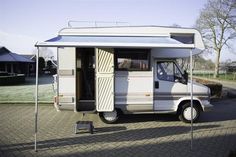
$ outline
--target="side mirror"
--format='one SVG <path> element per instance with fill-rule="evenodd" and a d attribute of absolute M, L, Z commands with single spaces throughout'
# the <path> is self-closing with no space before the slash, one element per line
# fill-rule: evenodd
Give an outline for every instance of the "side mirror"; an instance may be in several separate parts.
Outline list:
<path fill-rule="evenodd" d="M 183 83 L 186 84 L 188 83 L 188 74 L 186 70 L 184 70 L 183 78 L 184 77 Z"/>

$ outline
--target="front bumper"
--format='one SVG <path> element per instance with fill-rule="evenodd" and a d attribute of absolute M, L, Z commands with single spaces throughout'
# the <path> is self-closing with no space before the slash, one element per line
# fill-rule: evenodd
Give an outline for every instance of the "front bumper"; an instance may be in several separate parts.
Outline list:
<path fill-rule="evenodd" d="M 213 105 L 208 102 L 209 103 L 204 103 L 202 106 L 204 112 L 212 111 L 213 109 Z"/>

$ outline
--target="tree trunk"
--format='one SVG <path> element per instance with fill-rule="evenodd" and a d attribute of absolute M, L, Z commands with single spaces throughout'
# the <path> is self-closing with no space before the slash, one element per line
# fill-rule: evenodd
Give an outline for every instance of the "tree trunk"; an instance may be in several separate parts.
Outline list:
<path fill-rule="evenodd" d="M 220 49 L 217 49 L 216 52 L 217 56 L 216 57 L 215 65 L 214 78 L 218 78 L 219 76 L 219 69 L 220 55 Z"/>

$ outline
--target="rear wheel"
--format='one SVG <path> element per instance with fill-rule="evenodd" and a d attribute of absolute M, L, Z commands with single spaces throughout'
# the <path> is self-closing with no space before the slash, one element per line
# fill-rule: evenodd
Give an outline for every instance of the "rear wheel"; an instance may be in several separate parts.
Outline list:
<path fill-rule="evenodd" d="M 118 118 L 119 118 L 119 114 L 117 110 L 115 109 L 111 112 L 103 112 L 99 113 L 100 118 L 104 123 L 111 124 L 117 122 Z"/>
<path fill-rule="evenodd" d="M 181 106 L 179 114 L 179 119 L 184 122 L 186 123 L 190 123 L 191 121 L 191 104 L 192 103 L 188 102 L 187 103 L 182 106 Z M 193 104 L 193 122 L 197 122 L 199 118 L 200 114 L 201 111 L 200 111 L 199 107 L 195 104 Z"/>

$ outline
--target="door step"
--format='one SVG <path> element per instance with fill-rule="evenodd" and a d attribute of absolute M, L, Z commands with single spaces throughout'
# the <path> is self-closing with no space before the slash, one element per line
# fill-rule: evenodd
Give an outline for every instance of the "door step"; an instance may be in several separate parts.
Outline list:
<path fill-rule="evenodd" d="M 76 105 L 77 111 L 80 112 L 91 112 L 89 113 L 95 112 L 96 108 L 95 104 L 95 100 L 79 100 Z"/>
<path fill-rule="evenodd" d="M 80 100 L 77 102 L 84 102 L 95 103 L 95 100 Z"/>
<path fill-rule="evenodd" d="M 77 121 L 75 125 L 75 134 L 77 134 L 79 130 L 89 130 L 89 131 L 92 135 L 94 131 L 94 126 L 92 121 Z"/>

